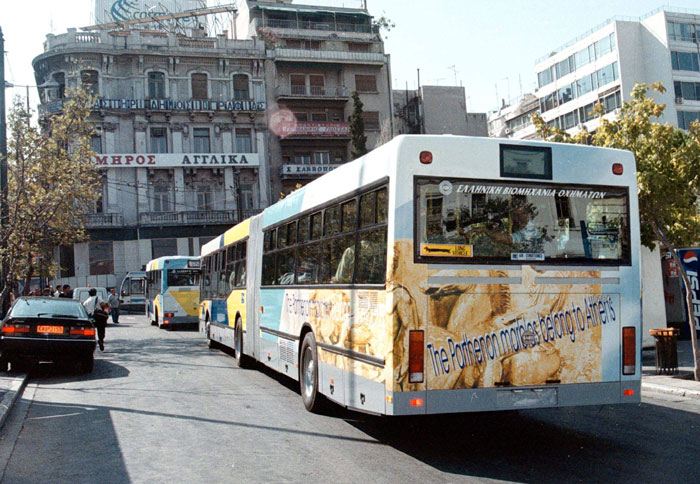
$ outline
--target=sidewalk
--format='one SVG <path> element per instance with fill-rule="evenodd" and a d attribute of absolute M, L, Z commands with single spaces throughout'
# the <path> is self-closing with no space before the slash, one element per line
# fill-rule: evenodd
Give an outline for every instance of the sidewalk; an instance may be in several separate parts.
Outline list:
<path fill-rule="evenodd" d="M 6 373 L 2 372 L 0 375 L 0 428 L 2 428 L 12 406 L 22 392 L 27 380 L 27 374 L 23 373 Z"/>
<path fill-rule="evenodd" d="M 700 399 L 700 382 L 693 381 L 693 356 L 691 343 L 688 339 L 687 341 L 678 341 L 677 346 L 678 355 L 679 373 L 676 375 L 657 375 L 655 363 L 656 349 L 644 350 L 642 356 L 642 391 L 664 393 L 687 397 Z"/>

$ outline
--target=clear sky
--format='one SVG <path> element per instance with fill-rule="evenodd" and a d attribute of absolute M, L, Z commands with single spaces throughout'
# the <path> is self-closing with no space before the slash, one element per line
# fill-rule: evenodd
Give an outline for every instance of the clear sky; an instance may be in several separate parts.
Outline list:
<path fill-rule="evenodd" d="M 397 25 L 386 34 L 385 49 L 391 56 L 393 89 L 416 88 L 418 68 L 422 85 L 465 85 L 468 110 L 472 112 L 485 112 L 496 108 L 501 98 L 509 99 L 533 90 L 535 85 L 534 63 L 537 59 L 613 16 L 638 17 L 661 6 L 691 9 L 700 13 L 700 0 L 691 0 L 594 0 L 366 0 L 369 11 L 374 17 L 387 16 Z M 7 81 L 17 85 L 35 85 L 30 61 L 43 51 L 43 42 L 47 33 L 64 33 L 68 27 L 78 27 L 90 24 L 90 0 L 0 0 L 0 23 L 5 39 Z M 362 0 L 295 0 L 294 3 L 358 7 Z M 14 94 L 25 94 L 26 88 L 6 89 L 8 106 Z M 31 88 L 31 102 L 34 107 L 38 99 L 35 88 Z M 210 0 L 210 4 L 227 3 L 221 0 Z"/>

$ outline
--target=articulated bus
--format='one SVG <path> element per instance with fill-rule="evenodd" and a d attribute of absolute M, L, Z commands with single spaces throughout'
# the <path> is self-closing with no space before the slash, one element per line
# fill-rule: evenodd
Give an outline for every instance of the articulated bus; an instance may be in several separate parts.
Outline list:
<path fill-rule="evenodd" d="M 630 152 L 595 147 L 542 142 L 444 136 L 400 136 L 376 150 L 321 177 L 226 232 L 203 247 L 203 293 L 211 296 L 201 304 L 200 327 L 218 344 L 232 347 L 241 366 L 255 360 L 298 381 L 305 408 L 315 412 L 327 400 L 358 411 L 388 415 L 411 415 L 640 402 L 641 352 L 640 248 L 635 160 Z"/>
<path fill-rule="evenodd" d="M 129 271 L 122 281 L 120 286 L 119 293 L 121 301 L 120 306 L 120 310 L 128 312 L 135 312 L 140 314 L 144 314 L 146 306 L 146 271 Z"/>
<path fill-rule="evenodd" d="M 196 326 L 198 319 L 199 297 L 200 257 L 174 256 L 167 256 L 151 260 L 146 267 L 146 312 L 152 324 L 166 329 L 191 324 Z"/>

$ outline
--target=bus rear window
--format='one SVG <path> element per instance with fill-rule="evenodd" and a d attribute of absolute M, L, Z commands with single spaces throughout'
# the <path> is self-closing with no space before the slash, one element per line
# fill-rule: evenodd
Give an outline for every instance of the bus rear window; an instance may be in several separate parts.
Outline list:
<path fill-rule="evenodd" d="M 167 283 L 168 287 L 176 287 L 195 286 L 199 284 L 199 277 L 200 271 L 195 269 L 169 269 L 167 272 Z"/>
<path fill-rule="evenodd" d="M 443 178 L 439 179 L 416 179 L 416 259 L 420 261 L 535 263 L 548 262 L 612 265 L 630 265 L 629 205 L 627 188 L 499 181 L 485 181 Z"/>

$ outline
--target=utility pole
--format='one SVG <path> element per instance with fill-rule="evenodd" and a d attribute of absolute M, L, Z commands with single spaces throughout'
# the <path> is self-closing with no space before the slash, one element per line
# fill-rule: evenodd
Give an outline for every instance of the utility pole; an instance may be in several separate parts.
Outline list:
<path fill-rule="evenodd" d="M 7 193 L 7 153 L 5 91 L 4 48 L 4 37 L 0 26 L 0 227 L 4 228 L 7 221 L 7 203 L 6 199 Z M 4 291 L 6 282 L 6 265 L 4 259 L 0 264 L 1 290 Z M 6 314 L 8 307 L 9 297 L 6 296 L 2 301 L 2 316 Z"/>

